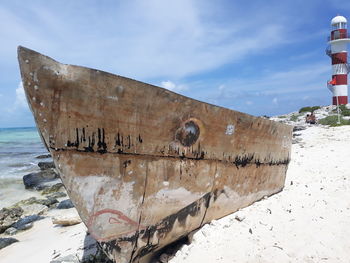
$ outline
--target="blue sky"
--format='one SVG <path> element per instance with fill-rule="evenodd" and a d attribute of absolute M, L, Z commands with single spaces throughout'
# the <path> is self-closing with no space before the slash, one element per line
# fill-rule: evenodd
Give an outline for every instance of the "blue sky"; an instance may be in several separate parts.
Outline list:
<path fill-rule="evenodd" d="M 350 1 L 330 0 L 294 0 L 290 1 L 258 0 L 247 1 L 235 0 L 178 0 L 174 1 L 158 0 L 129 1 L 55 0 L 48 1 L 40 0 L 23 1 L 13 0 L 2 0 L 0 4 L 0 112 L 0 127 L 34 126 L 33 118 L 27 105 L 21 85 L 16 50 L 18 45 L 22 45 L 47 55 L 63 63 L 81 65 L 99 69 L 167 88 L 189 97 L 255 115 L 276 115 L 291 112 L 308 105 L 329 105 L 331 101 L 331 93 L 325 86 L 331 74 L 330 59 L 325 55 L 326 41 L 330 28 L 330 21 L 335 15 L 340 14 L 350 19 Z"/>

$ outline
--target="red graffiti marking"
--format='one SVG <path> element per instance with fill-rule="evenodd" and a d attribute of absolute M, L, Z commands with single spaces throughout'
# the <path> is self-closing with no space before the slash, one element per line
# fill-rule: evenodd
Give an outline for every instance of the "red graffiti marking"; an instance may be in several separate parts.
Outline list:
<path fill-rule="evenodd" d="M 122 223 L 130 225 L 134 225 L 138 226 L 138 222 L 135 221 L 131 219 L 121 212 L 121 211 L 109 209 L 104 209 L 95 213 L 92 217 L 95 218 L 99 216 L 100 215 L 109 213 L 114 215 L 117 217 L 110 217 L 109 219 L 109 223 L 111 224 Z"/>
<path fill-rule="evenodd" d="M 110 217 L 108 222 L 111 224 L 119 224 L 124 223 L 116 218 L 111 217 L 111 219 Z"/>
<path fill-rule="evenodd" d="M 104 214 L 110 214 L 108 221 L 109 224 L 122 224 L 133 227 L 133 230 L 102 238 L 98 236 L 94 233 L 90 231 L 91 235 L 97 240 L 100 241 L 104 241 L 119 237 L 123 235 L 129 234 L 145 228 L 143 226 L 139 225 L 139 223 L 131 219 L 124 214 L 120 211 L 111 209 L 103 209 L 93 214 L 88 221 L 87 227 L 88 225 L 89 230 L 93 228 L 92 227 L 97 217 Z"/>

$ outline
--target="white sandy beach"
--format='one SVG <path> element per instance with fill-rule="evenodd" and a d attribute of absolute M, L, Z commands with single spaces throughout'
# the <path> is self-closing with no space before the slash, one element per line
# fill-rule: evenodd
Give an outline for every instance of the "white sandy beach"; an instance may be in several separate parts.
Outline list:
<path fill-rule="evenodd" d="M 319 126 L 314 126 L 298 132 L 302 135 L 295 137 L 303 139 L 299 143 L 292 146 L 292 157 L 288 171 L 284 190 L 280 193 L 256 203 L 231 215 L 206 225 L 195 234 L 192 243 L 183 247 L 170 262 L 174 263 L 187 262 L 255 262 L 346 262 L 350 262 L 350 126 L 331 128 Z M 40 221 L 35 222 L 33 228 L 14 236 L 20 241 L 0 250 L 0 263 L 15 263 L 22 262 L 33 263 L 50 262 L 56 256 L 75 254 L 82 256 L 85 236 L 85 227 L 82 223 L 74 226 L 58 227 L 53 225 L 49 217 Z M 49 215 L 56 211 L 52 210 Z"/>
<path fill-rule="evenodd" d="M 27 262 L 34 263 L 49 262 L 56 258 L 74 254 L 80 260 L 84 254 L 83 248 L 92 243 L 90 239 L 86 237 L 86 226 L 82 223 L 71 226 L 65 226 L 53 225 L 51 218 L 58 214 L 71 214 L 73 209 L 61 210 L 54 210 L 49 212 L 43 220 L 36 221 L 32 229 L 20 233 L 12 237 L 16 238 L 20 241 L 0 250 L 0 262 L 13 263 Z"/>

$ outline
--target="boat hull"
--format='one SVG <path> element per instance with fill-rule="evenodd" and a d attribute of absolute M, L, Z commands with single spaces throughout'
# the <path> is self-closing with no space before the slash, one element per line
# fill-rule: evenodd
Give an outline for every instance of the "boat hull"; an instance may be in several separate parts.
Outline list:
<path fill-rule="evenodd" d="M 101 243 L 109 257 L 119 262 L 137 261 L 148 253 L 155 251 L 195 230 L 211 220 L 220 218 L 252 203 L 282 190 L 290 155 L 292 127 L 191 99 L 161 88 L 97 70 L 59 63 L 34 51 L 19 46 L 18 54 L 23 84 L 27 98 L 43 141 L 53 156 L 54 161 L 69 195 L 92 236 Z"/>

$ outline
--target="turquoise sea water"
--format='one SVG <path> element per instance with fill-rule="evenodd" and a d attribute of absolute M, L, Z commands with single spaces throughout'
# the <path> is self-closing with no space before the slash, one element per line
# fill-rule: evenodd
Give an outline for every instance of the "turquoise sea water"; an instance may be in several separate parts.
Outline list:
<path fill-rule="evenodd" d="M 23 176 L 29 173 L 34 172 L 39 170 L 37 163 L 40 161 L 49 161 L 46 159 L 42 160 L 34 158 L 40 155 L 48 153 L 45 147 L 42 143 L 36 128 L 0 128 L 0 208 L 9 205 L 13 202 L 23 199 L 22 197 L 30 196 L 33 192 L 25 190 L 22 181 Z"/>

